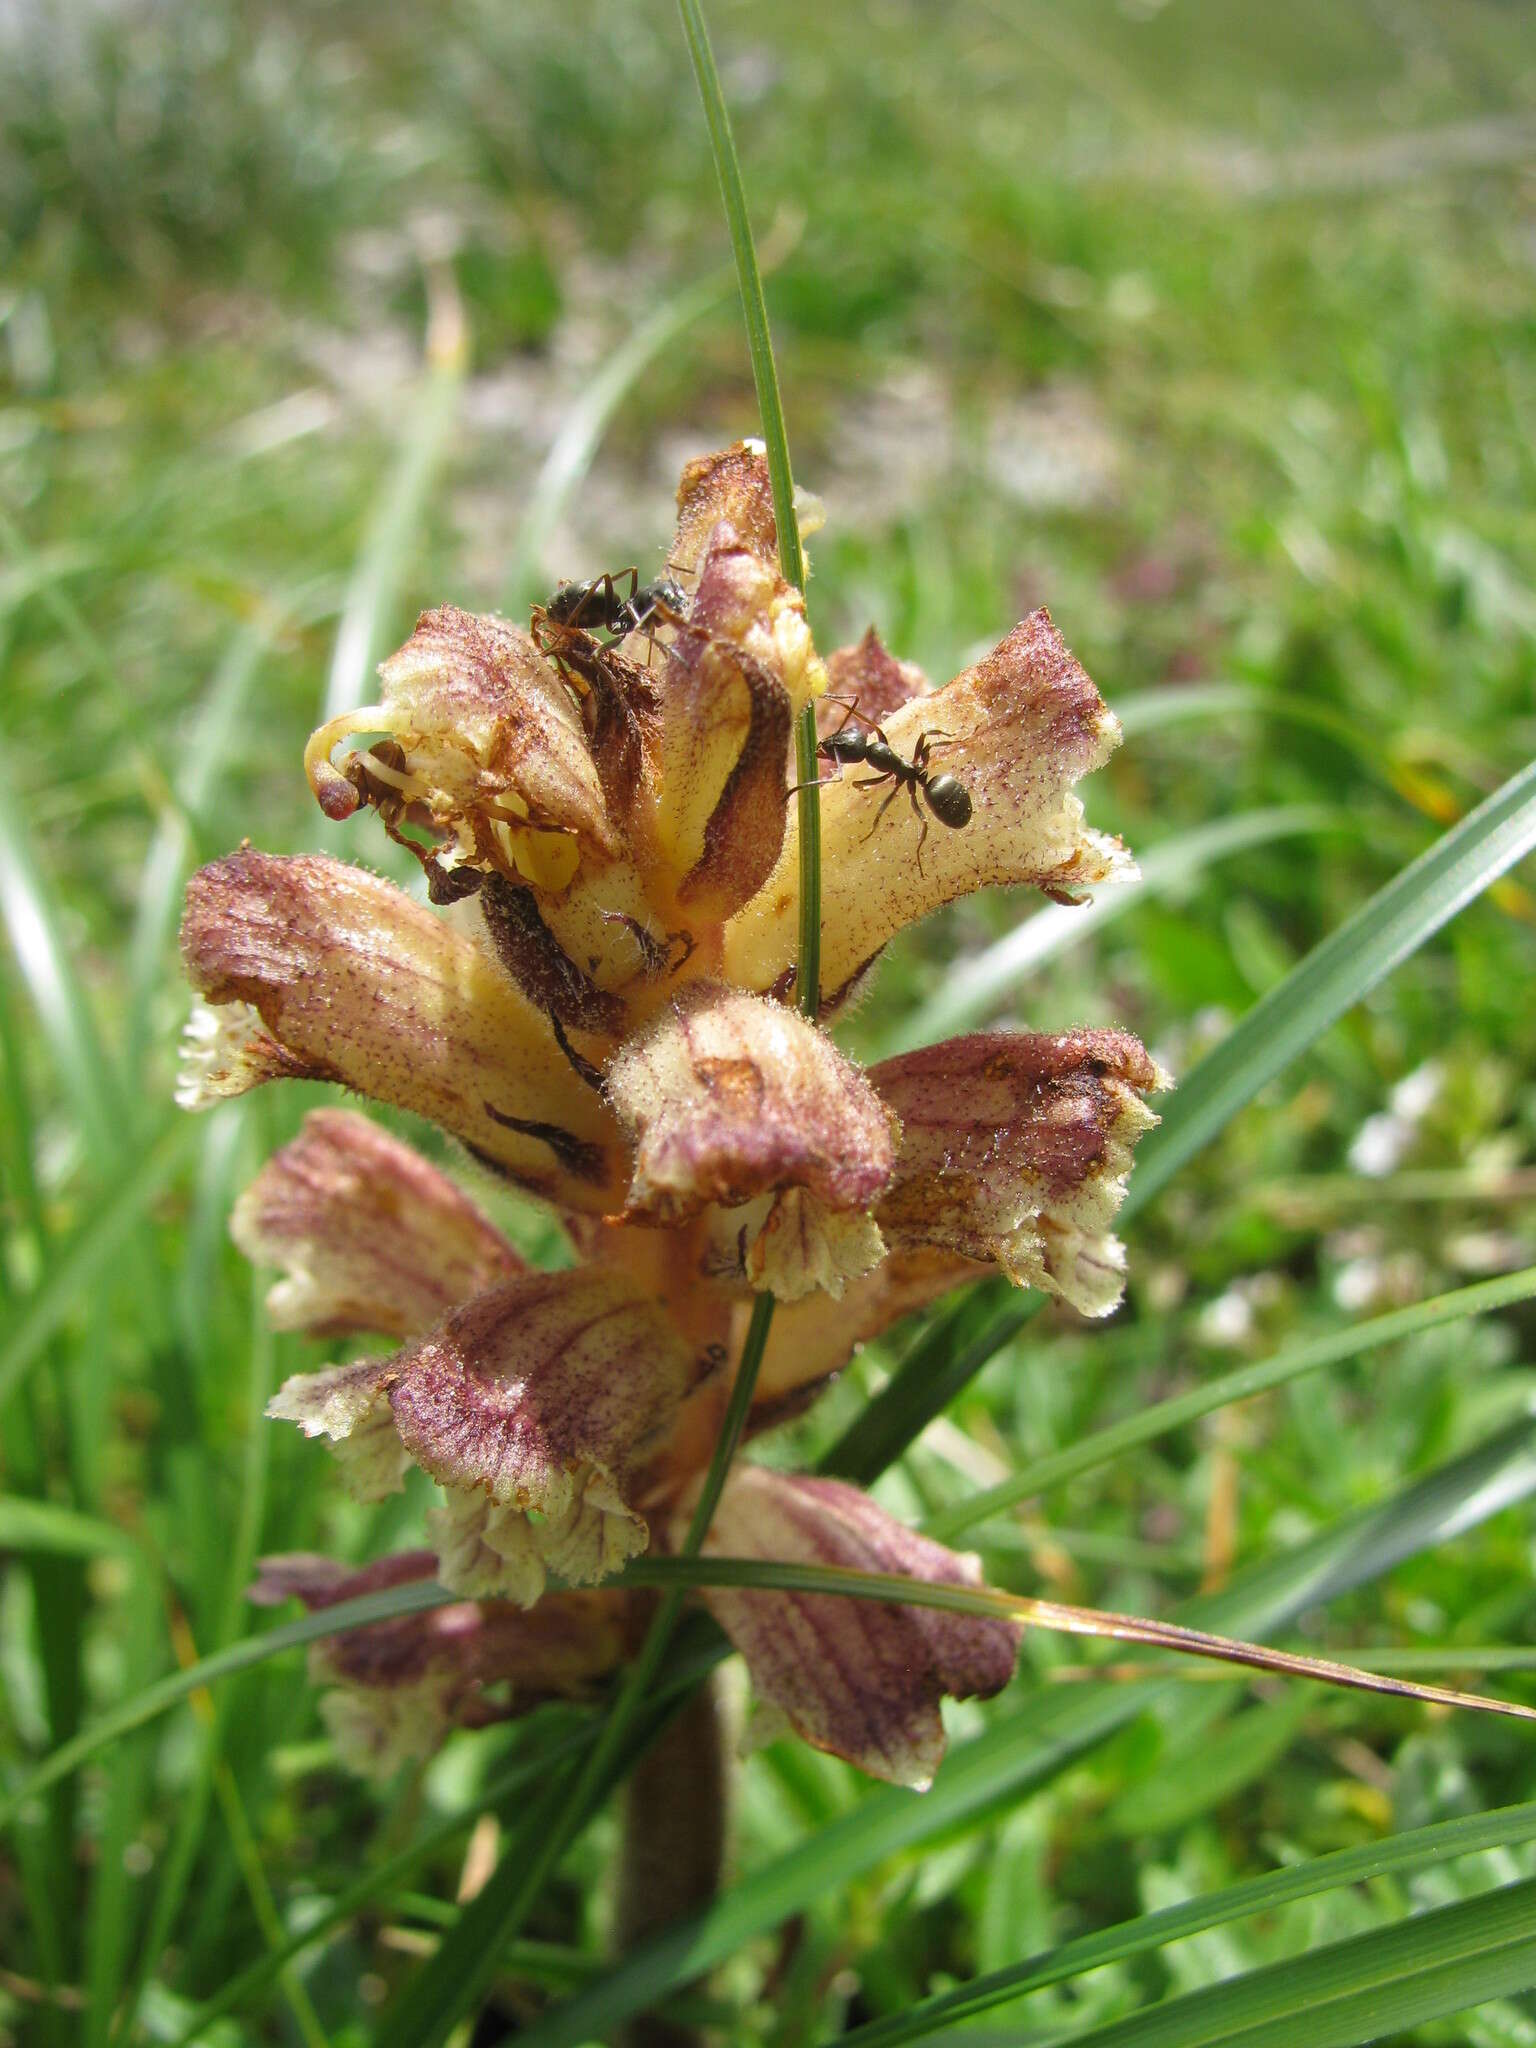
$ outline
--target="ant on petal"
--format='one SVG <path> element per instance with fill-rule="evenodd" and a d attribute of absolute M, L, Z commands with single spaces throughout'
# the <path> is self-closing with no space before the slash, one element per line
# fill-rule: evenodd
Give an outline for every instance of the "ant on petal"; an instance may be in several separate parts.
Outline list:
<path fill-rule="evenodd" d="M 561 584 L 541 610 L 554 625 L 604 631 L 619 638 L 643 630 L 651 619 L 672 617 L 686 609 L 687 597 L 678 581 L 666 570 L 652 582 L 641 587 L 636 566 L 617 572 L 606 572 L 587 581 Z M 624 595 L 618 586 L 627 575 L 630 588 Z"/>
<path fill-rule="evenodd" d="M 839 698 L 829 700 L 846 707 L 843 723 L 818 743 L 818 756 L 834 764 L 840 775 L 843 766 L 858 765 L 875 769 L 874 775 L 856 781 L 855 788 L 876 787 L 889 780 L 892 788 L 877 812 L 867 837 L 871 837 L 887 810 L 904 787 L 922 827 L 917 850 L 918 868 L 922 872 L 922 848 L 930 827 L 917 802 L 919 790 L 932 816 L 949 828 L 962 829 L 974 814 L 970 791 L 956 775 L 947 772 L 933 773 L 928 764 L 936 748 L 956 744 L 952 737 L 934 728 L 921 732 L 910 760 L 895 750 L 882 727 L 866 720 L 851 700 Z M 861 720 L 859 728 L 850 725 L 855 716 Z"/>

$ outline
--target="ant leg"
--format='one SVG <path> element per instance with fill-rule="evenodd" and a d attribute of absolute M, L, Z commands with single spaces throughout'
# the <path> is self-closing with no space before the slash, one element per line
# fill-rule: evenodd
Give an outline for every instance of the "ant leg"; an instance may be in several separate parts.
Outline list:
<path fill-rule="evenodd" d="M 670 945 L 679 934 L 668 934 L 664 943 L 657 941 L 637 917 L 615 910 L 605 910 L 600 914 L 604 923 L 616 923 L 624 927 L 634 939 L 641 956 L 642 972 L 646 979 L 656 979 L 669 970 Z"/>
<path fill-rule="evenodd" d="M 818 788 L 838 782 L 842 779 L 840 772 L 828 776 L 816 778 L 806 783 L 798 783 L 789 787 L 785 795 L 791 796 L 806 788 Z"/>
<path fill-rule="evenodd" d="M 824 701 L 844 708 L 845 714 L 841 722 L 829 738 L 834 739 L 841 735 L 855 716 L 862 718 L 855 700 L 838 697 L 828 697 Z"/>
<path fill-rule="evenodd" d="M 903 784 L 898 780 L 893 785 L 891 790 L 878 810 L 869 832 L 865 835 L 866 841 L 873 836 L 885 814 L 900 793 Z M 858 786 L 873 786 L 866 783 Z M 877 782 L 885 778 L 876 778 Z"/>

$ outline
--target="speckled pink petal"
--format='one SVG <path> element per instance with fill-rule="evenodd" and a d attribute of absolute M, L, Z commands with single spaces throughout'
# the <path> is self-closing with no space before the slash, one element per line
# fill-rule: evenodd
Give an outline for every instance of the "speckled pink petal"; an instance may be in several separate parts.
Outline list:
<path fill-rule="evenodd" d="M 923 1788 L 931 1781 L 944 1752 L 941 1698 L 987 1697 L 1002 1689 L 1013 1673 L 1020 1630 L 1007 1622 L 852 1598 L 712 1588 L 702 1597 L 747 1662 L 755 1688 L 807 1741 L 892 1782 Z M 980 1565 L 904 1528 L 856 1488 L 829 1480 L 793 1476 L 743 1464 L 728 1479 L 704 1551 L 707 1556 L 751 1558 L 903 1575 L 940 1584 L 979 1585 Z"/>
<path fill-rule="evenodd" d="M 821 1031 L 781 1004 L 712 985 L 697 983 L 624 1047 L 608 1072 L 607 1094 L 635 1147 L 635 1169 L 625 1213 L 632 1221 L 674 1225 L 717 1205 L 720 1266 L 794 1297 L 813 1286 L 833 1286 L 876 1263 L 882 1248 L 867 1213 L 889 1181 L 898 1127 L 859 1071 Z"/>
<path fill-rule="evenodd" d="M 181 942 L 188 977 L 211 1006 L 233 1006 L 271 1050 L 257 1066 L 233 1064 L 217 1088 L 204 1073 L 202 1101 L 247 1087 L 277 1071 L 337 1081 L 381 1101 L 425 1115 L 465 1142 L 477 1157 L 530 1190 L 571 1209 L 604 1212 L 621 1199 L 628 1166 L 618 1132 L 600 1099 L 561 1051 L 546 1017 L 522 996 L 481 946 L 398 888 L 362 870 L 322 856 L 277 857 L 245 848 L 200 870 L 189 882 Z"/>
<path fill-rule="evenodd" d="M 1025 884 L 1061 896 L 1136 873 L 1120 842 L 1088 829 L 1072 785 L 1104 762 L 1120 739 L 1119 725 L 1043 610 L 1023 621 L 989 656 L 936 692 L 912 697 L 881 722 L 894 751 L 911 761 L 925 733 L 933 749 L 929 770 L 959 778 L 971 798 L 970 820 L 958 828 L 940 822 L 904 789 L 883 809 L 895 785 L 859 786 L 871 779 L 854 766 L 821 790 L 824 1008 L 835 1009 L 894 934 L 941 905 L 989 886 Z M 798 823 L 792 806 L 778 863 L 757 896 L 726 927 L 725 977 L 737 985 L 785 993 L 792 985 L 798 917 Z"/>
<path fill-rule="evenodd" d="M 370 1442 L 386 1411 L 399 1448 L 448 1490 L 449 1507 L 436 1523 L 444 1584 L 477 1596 L 501 1592 L 527 1604 L 539 1596 L 547 1569 L 576 1582 L 600 1579 L 647 1545 L 648 1532 L 628 1493 L 630 1476 L 655 1453 L 692 1385 L 718 1363 L 714 1357 L 695 1358 L 657 1302 L 617 1273 L 577 1269 L 524 1275 L 481 1293 L 394 1357 L 293 1377 L 279 1390 L 267 1413 L 343 1444 L 359 1429 Z"/>
<path fill-rule="evenodd" d="M 275 1327 L 329 1338 L 371 1332 L 403 1339 L 423 1333 L 458 1302 L 524 1269 L 523 1261 L 472 1201 L 444 1174 L 364 1115 L 344 1110 L 316 1110 L 308 1115 L 298 1136 L 271 1157 L 235 1205 L 230 1226 L 236 1244 L 254 1264 L 281 1268 L 284 1274 L 265 1298 L 268 1314 Z"/>
<path fill-rule="evenodd" d="M 1140 1097 L 1169 1083 L 1137 1039 L 1121 1031 L 1080 1031 L 1050 1036 L 1010 1033 L 973 1034 L 889 1060 L 871 1070 L 869 1078 L 902 1119 L 903 1132 L 894 1181 L 875 1212 L 892 1247 L 936 1248 L 999 1265 L 1012 1281 L 1060 1295 L 1086 1315 L 1107 1315 L 1121 1297 L 1125 1254 L 1109 1228 L 1124 1195 L 1136 1138 L 1158 1121 Z"/>
<path fill-rule="evenodd" d="M 637 1623 L 631 1599 L 595 1593 L 562 1593 L 527 1611 L 499 1603 L 458 1602 L 350 1630 L 314 1645 L 310 1654 L 311 1677 L 332 1688 L 320 1705 L 342 1760 L 355 1770 L 382 1778 L 403 1762 L 431 1755 L 451 1729 L 527 1710 L 551 1697 L 586 1697 L 595 1681 L 615 1668 L 633 1642 Z M 295 1596 L 312 1612 L 394 1586 L 430 1580 L 437 1570 L 432 1551 L 399 1553 L 356 1570 L 310 1554 L 263 1558 L 249 1598 L 270 1607 Z M 504 1697 L 486 1698 L 488 1687 L 506 1688 Z"/>
<path fill-rule="evenodd" d="M 684 466 L 677 492 L 678 520 L 667 561 L 672 572 L 687 578 L 697 572 L 710 536 L 721 520 L 731 525 L 747 548 L 767 567 L 777 568 L 778 554 L 771 481 L 762 443 L 740 441 L 724 449 L 691 460 Z"/>
<path fill-rule="evenodd" d="M 878 726 L 913 698 L 926 696 L 932 689 L 926 674 L 914 664 L 898 660 L 887 651 L 872 625 L 859 642 L 835 650 L 826 660 L 827 692 L 817 705 L 818 736 L 824 738 L 846 723 L 854 728 Z M 850 709 L 858 715 L 850 719 Z"/>

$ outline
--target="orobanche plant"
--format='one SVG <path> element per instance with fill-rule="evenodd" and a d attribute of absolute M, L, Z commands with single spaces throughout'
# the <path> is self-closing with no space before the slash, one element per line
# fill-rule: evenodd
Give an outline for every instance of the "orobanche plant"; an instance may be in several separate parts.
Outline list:
<path fill-rule="evenodd" d="M 757 1300 L 777 1300 L 745 1424 L 754 1435 L 801 1413 L 865 1339 L 989 1268 L 1099 1316 L 1119 1300 L 1124 1259 L 1111 1225 L 1161 1072 L 1137 1039 L 1118 1030 L 967 1035 L 860 1070 L 827 1033 L 897 931 L 941 905 L 988 885 L 1031 886 L 1061 899 L 1135 871 L 1119 842 L 1088 828 L 1072 786 L 1118 743 L 1118 725 L 1043 611 L 938 691 L 870 634 L 822 659 L 780 562 L 767 463 L 746 442 L 687 465 L 663 597 L 627 607 L 609 585 L 534 611 L 531 631 L 445 607 L 381 666 L 382 697 L 320 728 L 305 753 L 311 788 L 333 820 L 367 809 L 422 863 L 430 904 L 336 859 L 238 850 L 191 881 L 181 943 L 197 994 L 181 1100 L 196 1107 L 279 1078 L 326 1079 L 441 1124 L 482 1168 L 551 1206 L 575 1262 L 533 1271 L 458 1186 L 360 1113 L 317 1111 L 239 1200 L 233 1232 L 249 1258 L 283 1270 L 268 1305 L 278 1325 L 329 1339 L 382 1333 L 401 1348 L 293 1377 L 269 1411 L 328 1441 L 355 1496 L 380 1500 L 417 1464 L 444 1488 L 427 1548 L 352 1569 L 312 1556 L 268 1559 L 258 1596 L 320 1605 L 434 1574 L 462 1601 L 341 1635 L 315 1653 L 341 1749 L 381 1770 L 433 1748 L 448 1730 L 589 1688 L 634 1651 L 650 1596 L 606 1582 L 639 1552 L 679 1549 L 713 1455 Z M 1015 1666 L 1014 1620 L 794 1592 L 709 1587 L 701 1596 L 747 1661 L 758 1698 L 809 1741 L 896 1782 L 926 1784 L 943 1753 L 940 1698 L 994 1694 Z M 908 1530 L 855 1487 L 743 1460 L 725 1479 L 702 1554 L 893 1573 L 940 1584 L 979 1584 L 978 1564 Z M 794 1008 L 800 886 L 792 723 L 813 702 L 822 740 L 822 989 L 818 1020 Z"/>

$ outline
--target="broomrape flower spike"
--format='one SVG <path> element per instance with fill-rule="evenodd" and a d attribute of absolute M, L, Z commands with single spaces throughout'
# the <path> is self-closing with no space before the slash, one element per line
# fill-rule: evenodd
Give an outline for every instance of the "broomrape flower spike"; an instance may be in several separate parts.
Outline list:
<path fill-rule="evenodd" d="M 349 1349 L 283 1385 L 269 1411 L 327 1443 L 359 1498 L 381 1499 L 416 1465 L 443 1488 L 424 1549 L 351 1571 L 311 1558 L 267 1560 L 256 1598 L 325 1601 L 435 1573 L 460 1603 L 350 1633 L 314 1656 L 338 1743 L 360 1767 L 385 1770 L 463 1727 L 591 1686 L 631 1654 L 645 1623 L 643 1595 L 601 1584 L 641 1551 L 679 1546 L 717 1441 L 756 1293 L 779 1299 L 746 1423 L 754 1435 L 801 1411 L 862 1343 L 967 1278 L 996 1270 L 1095 1316 L 1115 1307 L 1125 1262 L 1111 1225 L 1161 1071 L 1123 1031 L 974 1034 L 860 1070 L 826 1031 L 898 929 L 968 891 L 998 883 L 1063 897 L 1134 872 L 1120 843 L 1088 828 L 1072 786 L 1118 742 L 1116 723 L 1042 611 L 940 691 L 868 635 L 822 661 L 778 563 L 771 489 L 762 449 L 744 442 L 684 469 L 664 602 L 645 611 L 534 608 L 529 627 L 439 608 L 381 668 L 380 700 L 322 726 L 304 757 L 316 800 L 335 819 L 370 810 L 422 866 L 428 903 L 338 860 L 238 850 L 192 878 L 181 942 L 197 1000 L 178 1099 L 193 1108 L 280 1078 L 323 1079 L 436 1122 L 477 1167 L 547 1204 L 565 1227 L 576 1261 L 562 1272 L 531 1271 L 460 1185 L 354 1110 L 315 1111 L 239 1200 L 231 1226 L 243 1252 L 280 1274 L 267 1299 L 275 1323 Z M 926 1784 L 943 1754 L 940 1699 L 994 1693 L 1014 1666 L 1014 1622 L 817 1596 L 719 1590 L 702 1596 L 747 1660 L 763 1704 L 809 1741 L 895 1782 Z M 727 1479 L 705 1555 L 829 1563 L 967 1585 L 977 1565 L 909 1532 L 854 1488 L 745 1464 Z M 824 749 L 824 993 L 817 1021 L 793 1007 L 798 864 L 792 728 L 810 704 L 822 736 L 860 731 L 872 745 Z M 970 803 L 928 834 L 910 768 L 961 778 Z"/>

